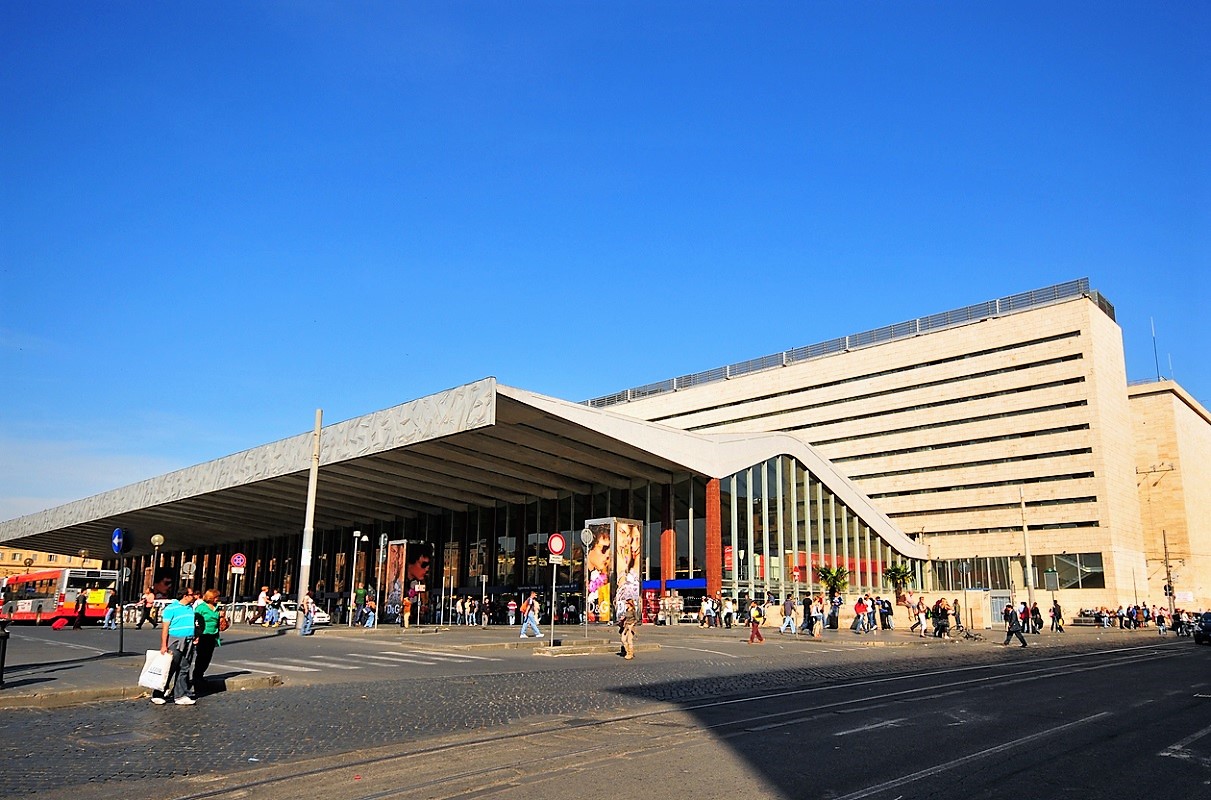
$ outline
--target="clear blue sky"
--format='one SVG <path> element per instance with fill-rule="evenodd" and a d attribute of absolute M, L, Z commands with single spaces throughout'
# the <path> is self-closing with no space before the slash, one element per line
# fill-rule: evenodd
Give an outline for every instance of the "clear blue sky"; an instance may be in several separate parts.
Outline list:
<path fill-rule="evenodd" d="M 1155 317 L 1161 368 L 1211 406 L 1211 66 L 1211 3 L 982 3 L 80 2 L 0 4 L 0 519 L 6 519 L 309 430 L 317 407 L 333 423 L 493 374 L 502 382 L 574 401 L 1084 276 L 1117 306 L 1131 379 L 1156 375 L 1149 319 Z"/>

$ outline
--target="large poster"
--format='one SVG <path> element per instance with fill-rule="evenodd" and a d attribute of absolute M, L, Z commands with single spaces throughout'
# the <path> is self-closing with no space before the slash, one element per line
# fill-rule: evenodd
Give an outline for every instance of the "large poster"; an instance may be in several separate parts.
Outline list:
<path fill-rule="evenodd" d="M 643 526 L 640 521 L 612 517 L 585 521 L 585 526 L 592 536 L 585 555 L 586 587 L 585 591 L 586 611 L 590 622 L 607 622 L 617 618 L 617 614 L 624 609 L 628 598 L 635 601 L 637 609 L 641 609 L 640 589 L 642 577 L 641 560 L 643 544 Z"/>
<path fill-rule="evenodd" d="M 407 542 L 402 540 L 389 542 L 387 547 L 385 596 L 380 623 L 384 625 L 391 624 L 400 624 L 400 617 L 403 599 L 406 594 L 407 586 L 404 570 L 407 554 Z"/>
<path fill-rule="evenodd" d="M 633 600 L 637 611 L 641 611 L 641 581 L 642 539 L 643 525 L 639 521 L 623 519 L 615 519 L 614 551 L 615 555 L 615 593 L 614 608 L 617 616 L 625 611 L 627 600 Z"/>
<path fill-rule="evenodd" d="M 388 543 L 385 595 L 380 624 L 402 624 L 401 613 L 408 613 L 412 622 L 418 622 L 428 618 L 428 593 L 429 573 L 433 552 L 433 546 L 427 542 L 398 540 Z"/>
<path fill-rule="evenodd" d="M 612 546 L 614 518 L 587 520 L 585 526 L 592 536 L 585 553 L 585 578 L 587 582 L 585 590 L 585 611 L 590 622 L 603 622 L 611 620 L 610 603 L 611 577 L 613 552 Z"/>

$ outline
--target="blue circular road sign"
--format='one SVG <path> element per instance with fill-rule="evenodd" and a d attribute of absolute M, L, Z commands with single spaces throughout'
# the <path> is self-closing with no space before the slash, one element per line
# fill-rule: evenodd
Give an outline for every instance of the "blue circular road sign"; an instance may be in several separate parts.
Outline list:
<path fill-rule="evenodd" d="M 122 554 L 125 533 L 120 527 L 114 530 L 111 541 L 112 549 L 115 554 Z"/>

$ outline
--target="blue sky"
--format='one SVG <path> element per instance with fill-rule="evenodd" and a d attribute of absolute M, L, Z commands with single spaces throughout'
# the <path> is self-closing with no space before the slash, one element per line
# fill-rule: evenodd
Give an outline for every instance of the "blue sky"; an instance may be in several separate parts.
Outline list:
<path fill-rule="evenodd" d="M 0 513 L 3 520 L 309 430 L 317 407 L 333 423 L 493 374 L 503 382 L 574 401 L 1084 276 L 1117 306 L 1130 378 L 1156 376 L 1150 320 L 1155 319 L 1161 369 L 1211 406 L 1211 154 L 1211 6 L 1206 3 L 749 3 L 8 2 L 0 6 Z"/>

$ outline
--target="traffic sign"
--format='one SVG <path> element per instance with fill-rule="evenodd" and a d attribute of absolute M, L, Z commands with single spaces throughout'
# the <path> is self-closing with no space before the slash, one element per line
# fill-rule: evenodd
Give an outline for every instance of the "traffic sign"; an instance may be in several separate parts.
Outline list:
<path fill-rule="evenodd" d="M 132 548 L 132 543 L 128 536 L 126 531 L 120 528 L 116 528 L 113 532 L 111 539 L 111 544 L 113 552 L 120 555 L 129 553 Z"/>
<path fill-rule="evenodd" d="M 196 564 L 191 561 L 182 563 L 181 568 L 181 575 L 186 578 L 191 578 L 194 576 L 196 569 Z"/>
<path fill-rule="evenodd" d="M 559 533 L 553 533 L 549 535 L 548 544 L 548 551 L 554 556 L 561 556 L 565 550 L 566 544 L 564 537 Z"/>
<path fill-rule="evenodd" d="M 230 570 L 232 574 L 237 575 L 243 575 L 245 572 L 245 568 L 242 566 L 232 566 Z"/>
<path fill-rule="evenodd" d="M 561 555 L 557 555 L 553 554 L 549 556 L 549 563 L 556 565 L 562 565 L 564 562 L 564 557 Z"/>
<path fill-rule="evenodd" d="M 236 553 L 231 556 L 230 563 L 231 567 L 242 569 L 246 566 L 247 561 L 245 555 L 242 553 Z"/>

